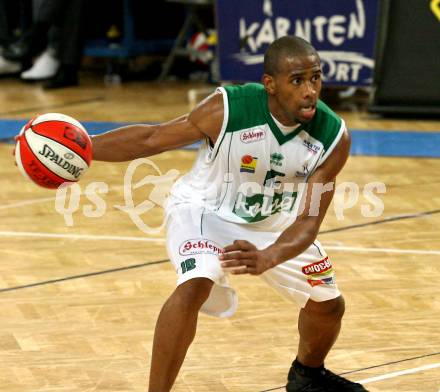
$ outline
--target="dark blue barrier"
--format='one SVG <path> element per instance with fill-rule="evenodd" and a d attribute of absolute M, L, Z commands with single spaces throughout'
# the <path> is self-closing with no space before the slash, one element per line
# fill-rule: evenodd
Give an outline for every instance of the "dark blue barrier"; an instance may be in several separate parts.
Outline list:
<path fill-rule="evenodd" d="M 352 155 L 374 156 L 390 156 L 411 157 L 440 158 L 440 149 L 436 148 L 440 143 L 440 130 L 435 132 L 405 131 L 375 130 L 351 130 L 352 139 L 351 152 Z M 8 142 L 13 143 L 13 137 L 18 134 L 21 128 L 29 120 L 5 119 L 0 119 L 0 142 Z M 80 121 L 91 135 L 96 135 L 118 127 L 131 124 L 124 122 L 114 122 Z M 195 149 L 199 147 L 199 142 L 189 146 L 183 148 L 185 149 Z"/>

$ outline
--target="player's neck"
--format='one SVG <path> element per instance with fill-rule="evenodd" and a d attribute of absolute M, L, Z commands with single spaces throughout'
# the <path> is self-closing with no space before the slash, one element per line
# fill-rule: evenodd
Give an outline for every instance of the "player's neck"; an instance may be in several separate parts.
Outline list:
<path fill-rule="evenodd" d="M 285 125 L 280 122 L 271 112 L 270 114 L 271 116 L 277 126 L 281 131 L 284 135 L 286 135 L 297 129 L 301 124 L 299 123 L 297 123 L 293 125 Z"/>
<path fill-rule="evenodd" d="M 283 110 L 282 108 L 278 103 L 273 97 L 269 96 L 268 99 L 268 105 L 269 111 L 271 115 L 276 122 L 277 125 L 280 124 L 284 127 L 295 127 L 297 126 L 301 123 L 295 119 L 292 120 Z"/>

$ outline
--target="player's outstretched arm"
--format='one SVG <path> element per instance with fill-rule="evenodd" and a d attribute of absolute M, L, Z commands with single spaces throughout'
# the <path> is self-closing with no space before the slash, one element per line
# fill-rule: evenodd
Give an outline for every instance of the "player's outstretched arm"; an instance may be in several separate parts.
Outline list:
<path fill-rule="evenodd" d="M 223 101 L 221 93 L 214 93 L 203 101 L 190 113 L 179 117 L 171 121 L 155 125 L 130 125 L 110 131 L 92 138 L 93 148 L 93 159 L 102 161 L 115 162 L 127 161 L 156 154 L 191 144 L 207 137 L 214 143 L 221 129 L 223 118 Z"/>

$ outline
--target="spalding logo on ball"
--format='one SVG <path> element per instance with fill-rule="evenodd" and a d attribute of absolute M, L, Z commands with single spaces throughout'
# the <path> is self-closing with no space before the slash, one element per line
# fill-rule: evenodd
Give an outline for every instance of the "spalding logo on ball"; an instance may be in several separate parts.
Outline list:
<path fill-rule="evenodd" d="M 77 182 L 90 166 L 92 158 L 92 146 L 90 138 L 84 127 L 75 119 L 59 113 L 47 113 L 36 117 L 23 127 L 17 139 L 15 154 L 17 165 L 23 175 L 42 187 L 49 188 L 58 188 L 61 184 Z"/>

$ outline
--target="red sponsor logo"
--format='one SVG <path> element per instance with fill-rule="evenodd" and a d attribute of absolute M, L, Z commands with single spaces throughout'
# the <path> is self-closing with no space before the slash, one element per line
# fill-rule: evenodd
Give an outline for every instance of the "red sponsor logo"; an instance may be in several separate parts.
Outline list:
<path fill-rule="evenodd" d="M 305 275 L 309 275 L 322 274 L 332 269 L 332 265 L 330 261 L 329 262 L 328 257 L 325 258 L 325 259 L 303 267 L 302 271 Z M 319 284 L 324 283 L 322 282 L 320 283 L 316 283 Z"/>
<path fill-rule="evenodd" d="M 241 132 L 240 136 L 240 140 L 245 143 L 250 143 L 259 141 L 265 139 L 266 135 L 266 133 L 263 129 L 259 129 L 257 130 L 245 131 Z"/>
<path fill-rule="evenodd" d="M 244 155 L 241 159 L 240 172 L 255 173 L 258 158 L 257 157 L 253 157 L 250 155 Z"/>
<path fill-rule="evenodd" d="M 183 256 L 198 254 L 212 254 L 217 255 L 223 253 L 223 250 L 220 245 L 219 245 L 213 241 L 204 239 L 190 239 L 182 243 L 179 248 L 179 254 Z"/>
<path fill-rule="evenodd" d="M 325 277 L 327 278 L 317 279 L 308 279 L 307 282 L 313 287 L 319 285 L 325 284 L 330 285 L 334 285 L 335 283 L 335 281 L 333 277 Z"/>
<path fill-rule="evenodd" d="M 244 155 L 241 160 L 241 162 L 245 164 L 249 164 L 253 161 L 253 157 L 249 155 Z"/>
<path fill-rule="evenodd" d="M 314 280 L 308 279 L 307 282 L 313 287 L 320 285 L 325 284 L 325 282 L 321 280 Z"/>

